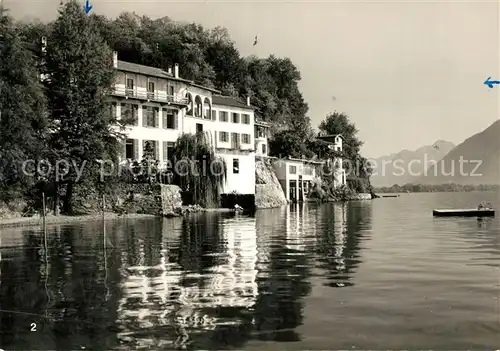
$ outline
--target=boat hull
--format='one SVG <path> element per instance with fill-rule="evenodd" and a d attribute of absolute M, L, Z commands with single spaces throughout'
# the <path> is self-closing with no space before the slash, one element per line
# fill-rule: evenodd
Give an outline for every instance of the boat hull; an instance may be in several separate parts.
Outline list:
<path fill-rule="evenodd" d="M 433 215 L 439 217 L 458 217 L 456 216 L 463 217 L 495 217 L 495 210 L 491 209 L 484 209 L 480 210 L 476 209 L 457 209 L 455 210 L 433 210 Z"/>

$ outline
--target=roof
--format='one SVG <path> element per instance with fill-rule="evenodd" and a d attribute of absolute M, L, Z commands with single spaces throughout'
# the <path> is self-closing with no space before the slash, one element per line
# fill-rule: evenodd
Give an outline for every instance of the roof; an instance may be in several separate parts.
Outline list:
<path fill-rule="evenodd" d="M 221 91 L 216 89 L 207 87 L 199 84 L 197 84 L 193 82 L 191 82 L 191 85 L 195 87 L 196 87 L 213 92 L 214 93 L 220 94 L 221 92 Z"/>
<path fill-rule="evenodd" d="M 157 77 L 162 78 L 174 78 L 173 75 L 159 68 L 142 65 L 118 60 L 118 69 L 121 70 L 140 74 Z"/>
<path fill-rule="evenodd" d="M 245 103 L 240 100 L 240 99 L 228 96 L 216 95 L 215 94 L 212 98 L 212 104 L 215 105 L 221 105 L 235 107 L 245 109 L 253 110 L 256 108 L 253 106 L 249 106 Z"/>
<path fill-rule="evenodd" d="M 303 159 L 299 159 L 288 157 L 288 160 L 300 162 L 305 163 L 319 164 L 323 164 L 325 162 L 323 161 L 319 161 Z"/>
<path fill-rule="evenodd" d="M 193 81 L 181 78 L 176 78 L 171 74 L 159 68 L 148 66 L 138 64 L 124 61 L 118 60 L 117 65 L 118 70 L 140 74 L 155 77 L 173 80 L 183 82 L 189 85 L 196 87 L 216 93 L 220 93 L 220 91 L 212 88 L 207 87 L 197 84 Z"/>
<path fill-rule="evenodd" d="M 333 141 L 337 138 L 335 137 L 340 137 L 342 140 L 343 138 L 341 134 L 333 134 L 331 135 L 321 135 L 317 136 L 317 139 L 328 142 L 335 142 Z"/>
<path fill-rule="evenodd" d="M 266 127 L 270 127 L 270 124 L 267 122 L 261 120 L 257 118 L 256 117 L 254 124 L 260 126 Z"/>

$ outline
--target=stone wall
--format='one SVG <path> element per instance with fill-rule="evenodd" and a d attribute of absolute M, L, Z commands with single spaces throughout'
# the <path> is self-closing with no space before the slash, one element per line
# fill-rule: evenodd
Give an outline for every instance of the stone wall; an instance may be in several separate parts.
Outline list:
<path fill-rule="evenodd" d="M 255 204 L 256 208 L 275 208 L 283 206 L 287 204 L 286 198 L 282 188 L 275 174 L 269 161 L 260 160 L 256 160 L 255 168 L 256 176 L 256 185 Z"/>

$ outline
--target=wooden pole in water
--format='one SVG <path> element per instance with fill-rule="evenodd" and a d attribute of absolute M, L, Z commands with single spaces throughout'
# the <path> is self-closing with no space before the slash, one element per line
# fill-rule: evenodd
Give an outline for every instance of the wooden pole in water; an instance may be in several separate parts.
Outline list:
<path fill-rule="evenodd" d="M 103 228 L 103 244 L 104 250 L 106 247 L 106 243 L 105 218 L 105 196 L 103 193 L 102 200 L 103 207 L 102 210 Z"/>
<path fill-rule="evenodd" d="M 46 209 L 45 198 L 45 194 L 46 193 L 42 192 L 42 214 L 43 226 L 45 229 L 45 221 L 46 211 L 45 213 Z"/>
<path fill-rule="evenodd" d="M 43 228 L 44 238 L 45 250 L 45 254 L 46 264 L 48 261 L 48 242 L 47 238 L 46 221 L 46 209 L 45 198 L 45 194 L 46 193 L 42 192 L 42 212 Z"/>

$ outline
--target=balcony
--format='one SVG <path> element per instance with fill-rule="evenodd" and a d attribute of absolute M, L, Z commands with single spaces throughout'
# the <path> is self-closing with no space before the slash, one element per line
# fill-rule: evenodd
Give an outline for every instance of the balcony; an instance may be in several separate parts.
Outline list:
<path fill-rule="evenodd" d="M 171 104 L 175 105 L 188 106 L 188 99 L 186 98 L 179 97 L 176 95 L 167 95 L 166 92 L 157 92 L 159 91 L 152 92 L 142 91 L 137 91 L 137 89 L 128 89 L 119 86 L 115 86 L 111 94 L 118 97 L 131 98 L 141 100 L 158 102 L 164 104 Z"/>

